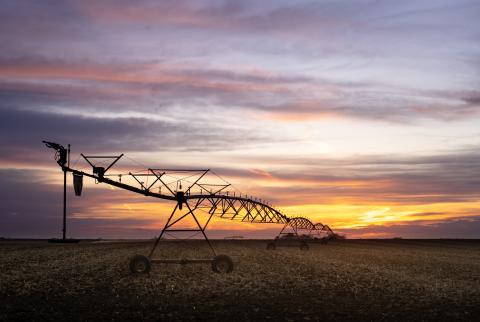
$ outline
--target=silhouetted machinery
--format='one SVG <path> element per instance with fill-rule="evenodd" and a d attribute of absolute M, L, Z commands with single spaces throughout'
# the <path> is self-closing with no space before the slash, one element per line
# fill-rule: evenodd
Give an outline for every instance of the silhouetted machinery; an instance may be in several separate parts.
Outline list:
<path fill-rule="evenodd" d="M 66 148 L 59 144 L 51 142 L 42 141 L 50 148 L 56 151 L 55 158 L 64 173 L 64 187 L 63 240 L 65 240 L 66 224 L 66 172 L 72 172 L 74 191 L 77 196 L 82 195 L 83 177 L 93 178 L 97 183 L 102 183 L 146 196 L 157 198 L 175 203 L 174 207 L 148 255 L 136 255 L 130 259 L 130 272 L 135 273 L 146 273 L 150 271 L 152 263 L 180 264 L 197 263 L 210 263 L 214 272 L 227 273 L 233 271 L 233 262 L 229 256 L 221 254 L 217 254 L 205 231 L 213 216 L 217 216 L 224 219 L 253 223 L 272 223 L 283 224 L 283 228 L 275 240 L 267 245 L 267 249 L 275 249 L 286 234 L 290 234 L 299 242 L 300 249 L 308 249 L 307 239 L 301 236 L 320 236 L 322 240 L 334 233 L 327 225 L 311 223 L 308 219 L 301 217 L 289 218 L 264 201 L 250 196 L 225 191 L 231 185 L 208 169 L 170 169 L 150 168 L 134 172 L 128 171 L 113 174 L 107 173 L 124 155 L 103 156 L 80 154 L 92 169 L 91 173 L 71 168 L 69 163 L 70 145 Z M 183 233 L 201 234 L 206 241 L 213 254 L 213 258 L 203 259 L 164 259 L 154 258 L 154 253 L 161 240 L 166 234 Z M 180 227 L 188 217 L 195 228 Z M 206 218 L 204 224 L 200 223 L 199 214 L 204 214 Z M 287 233 L 288 228 L 293 232 Z M 117 180 L 110 179 L 115 176 Z"/>

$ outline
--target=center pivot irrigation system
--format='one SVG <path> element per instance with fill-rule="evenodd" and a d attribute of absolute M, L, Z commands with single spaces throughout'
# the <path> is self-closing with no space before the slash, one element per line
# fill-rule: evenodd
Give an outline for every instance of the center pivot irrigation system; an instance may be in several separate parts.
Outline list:
<path fill-rule="evenodd" d="M 274 249 L 280 240 L 285 238 L 299 240 L 301 249 L 308 249 L 308 244 L 305 248 L 307 238 L 325 240 L 334 233 L 328 226 L 320 223 L 314 224 L 306 218 L 300 217 L 289 218 L 273 207 L 265 201 L 235 192 L 226 191 L 232 185 L 225 181 L 208 169 L 193 170 L 189 169 L 168 169 L 150 168 L 133 172 L 120 168 L 120 172 L 106 174 L 124 155 L 122 154 L 113 156 L 80 154 L 91 168 L 91 173 L 70 167 L 70 144 L 67 148 L 57 143 L 43 141 L 47 147 L 56 151 L 55 159 L 64 174 L 63 223 L 63 237 L 60 241 L 69 242 L 66 238 L 66 178 L 67 172 L 72 172 L 74 189 L 77 196 L 81 196 L 84 176 L 94 179 L 96 183 L 103 183 L 146 196 L 176 203 L 172 211 L 148 255 L 135 255 L 130 261 L 130 272 L 135 273 L 149 273 L 152 263 L 180 264 L 197 263 L 210 263 L 214 272 L 227 273 L 233 271 L 233 262 L 229 256 L 217 254 L 205 231 L 213 216 L 231 220 L 252 223 L 274 223 L 284 225 L 275 240 L 267 245 L 267 249 Z M 189 238 L 201 234 L 206 241 L 213 254 L 213 258 L 203 259 L 164 259 L 154 258 L 154 253 L 161 239 L 173 233 L 186 233 L 190 234 Z M 180 222 L 188 217 L 195 228 L 184 228 Z M 203 213 L 207 220 L 202 225 L 198 217 Z"/>

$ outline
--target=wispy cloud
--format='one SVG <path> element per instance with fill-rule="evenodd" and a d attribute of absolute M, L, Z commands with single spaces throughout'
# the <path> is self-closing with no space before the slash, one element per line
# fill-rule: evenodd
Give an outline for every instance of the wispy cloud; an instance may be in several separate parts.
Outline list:
<path fill-rule="evenodd" d="M 424 220 L 400 224 L 386 225 L 373 225 L 366 227 L 351 229 L 344 229 L 341 231 L 350 238 L 392 238 L 396 237 L 407 238 L 433 238 L 476 239 L 480 238 L 480 217 L 459 218 L 455 218 L 448 220 L 431 220 L 433 221 Z"/>
<path fill-rule="evenodd" d="M 264 139 L 261 134 L 248 133 L 223 127 L 219 125 L 206 131 L 204 127 L 179 120 L 175 121 L 164 121 L 138 117 L 89 117 L 76 114 L 64 114 L 27 110 L 3 109 L 1 113 L 0 126 L 1 143 L 3 147 L 0 153 L 3 161 L 21 162 L 30 161 L 33 165 L 38 163 L 38 154 L 30 151 L 39 151 L 41 140 L 45 139 L 64 143 L 69 142 L 77 149 L 81 151 L 87 150 L 92 152 L 147 151 L 153 152 L 165 150 L 172 151 L 207 151 L 218 150 L 227 151 L 231 149 L 231 142 L 235 142 L 235 146 L 250 145 L 260 142 Z"/>
<path fill-rule="evenodd" d="M 121 108 L 127 111 L 136 111 L 168 110 L 180 105 L 187 109 L 197 106 L 213 106 L 228 110 L 260 112 L 272 120 L 309 120 L 328 117 L 341 117 L 399 122 L 413 122 L 418 119 L 427 118 L 442 120 L 463 119 L 479 113 L 480 108 L 476 99 L 479 93 L 472 91 L 447 92 L 411 90 L 380 85 L 376 83 L 358 83 L 330 81 L 305 75 L 284 75 L 258 70 L 221 70 L 189 66 L 168 66 L 162 63 L 146 62 L 122 63 L 118 62 L 102 63 L 90 61 L 56 61 L 35 57 L 15 57 L 0 59 L 0 95 L 5 103 L 16 107 L 43 108 L 51 107 L 64 108 L 72 104 L 78 109 L 96 110 L 100 108 L 108 111 Z"/>
<path fill-rule="evenodd" d="M 372 223 L 395 224 L 427 219 L 446 221 L 475 215 L 478 209 L 479 189 L 478 120 L 480 116 L 478 26 L 478 1 L 402 1 L 388 4 L 374 1 L 287 1 L 265 2 L 199 1 L 47 1 L 7 1 L 0 7 L 0 42 L 2 46 L 0 57 L 0 168 L 48 171 L 52 168 L 39 140 L 46 139 L 72 144 L 75 151 L 136 153 L 143 163 L 213 167 L 251 194 L 288 208 L 294 213 L 324 216 L 340 227 L 366 227 Z M 7 184 L 18 188 L 9 195 L 8 214 L 29 213 L 22 220 L 34 220 L 36 209 L 42 209 L 42 216 L 52 213 L 57 182 L 38 186 L 50 195 L 32 199 L 31 210 L 20 202 L 22 187 L 28 186 L 32 178 L 23 177 Z M 106 212 L 93 211 L 98 217 L 92 218 L 85 212 L 92 210 L 79 201 L 75 219 L 86 229 L 95 222 L 103 225 L 115 202 L 124 203 L 123 197 L 103 203 Z M 124 224 L 141 230 L 154 222 L 126 222 L 110 228 L 118 233 Z M 9 225 L 9 230 L 18 232 L 21 227 Z M 140 210 L 150 214 L 150 205 Z"/>

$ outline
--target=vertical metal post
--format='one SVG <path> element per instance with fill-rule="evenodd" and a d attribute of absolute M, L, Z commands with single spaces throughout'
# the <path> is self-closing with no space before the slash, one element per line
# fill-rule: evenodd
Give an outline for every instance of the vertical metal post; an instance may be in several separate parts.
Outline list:
<path fill-rule="evenodd" d="M 67 239 L 66 238 L 66 183 L 67 171 L 65 170 L 63 170 L 64 174 L 64 189 L 63 194 L 64 192 L 63 199 L 63 230 L 62 228 L 63 236 L 63 240 Z"/>
<path fill-rule="evenodd" d="M 63 239 L 65 242 L 66 236 L 66 201 L 67 203 L 66 196 L 66 184 L 67 170 L 65 169 L 63 169 L 64 175 L 64 189 L 63 194 L 64 192 L 63 201 L 63 230 L 62 228 L 63 235 Z M 67 157 L 67 161 L 68 161 L 67 165 L 69 168 L 70 164 L 70 144 L 68 144 Z"/>

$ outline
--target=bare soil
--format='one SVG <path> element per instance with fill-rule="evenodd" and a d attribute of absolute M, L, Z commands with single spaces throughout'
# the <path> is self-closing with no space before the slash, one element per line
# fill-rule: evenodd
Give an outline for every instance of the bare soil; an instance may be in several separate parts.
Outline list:
<path fill-rule="evenodd" d="M 234 259 L 235 267 L 231 274 L 215 274 L 208 264 L 180 265 L 155 264 L 149 274 L 137 276 L 129 274 L 128 259 L 135 254 L 147 254 L 153 242 L 82 242 L 78 244 L 49 244 L 45 241 L 0 241 L 0 321 L 249 321 L 461 321 L 478 320 L 480 316 L 480 241 L 424 240 L 349 240 L 332 242 L 327 245 L 313 244 L 308 251 L 293 247 L 280 247 L 275 250 L 266 250 L 267 241 L 214 241 L 218 253 L 228 254 Z M 179 242 L 161 242 L 155 257 L 164 258 L 213 257 L 203 241 Z"/>

